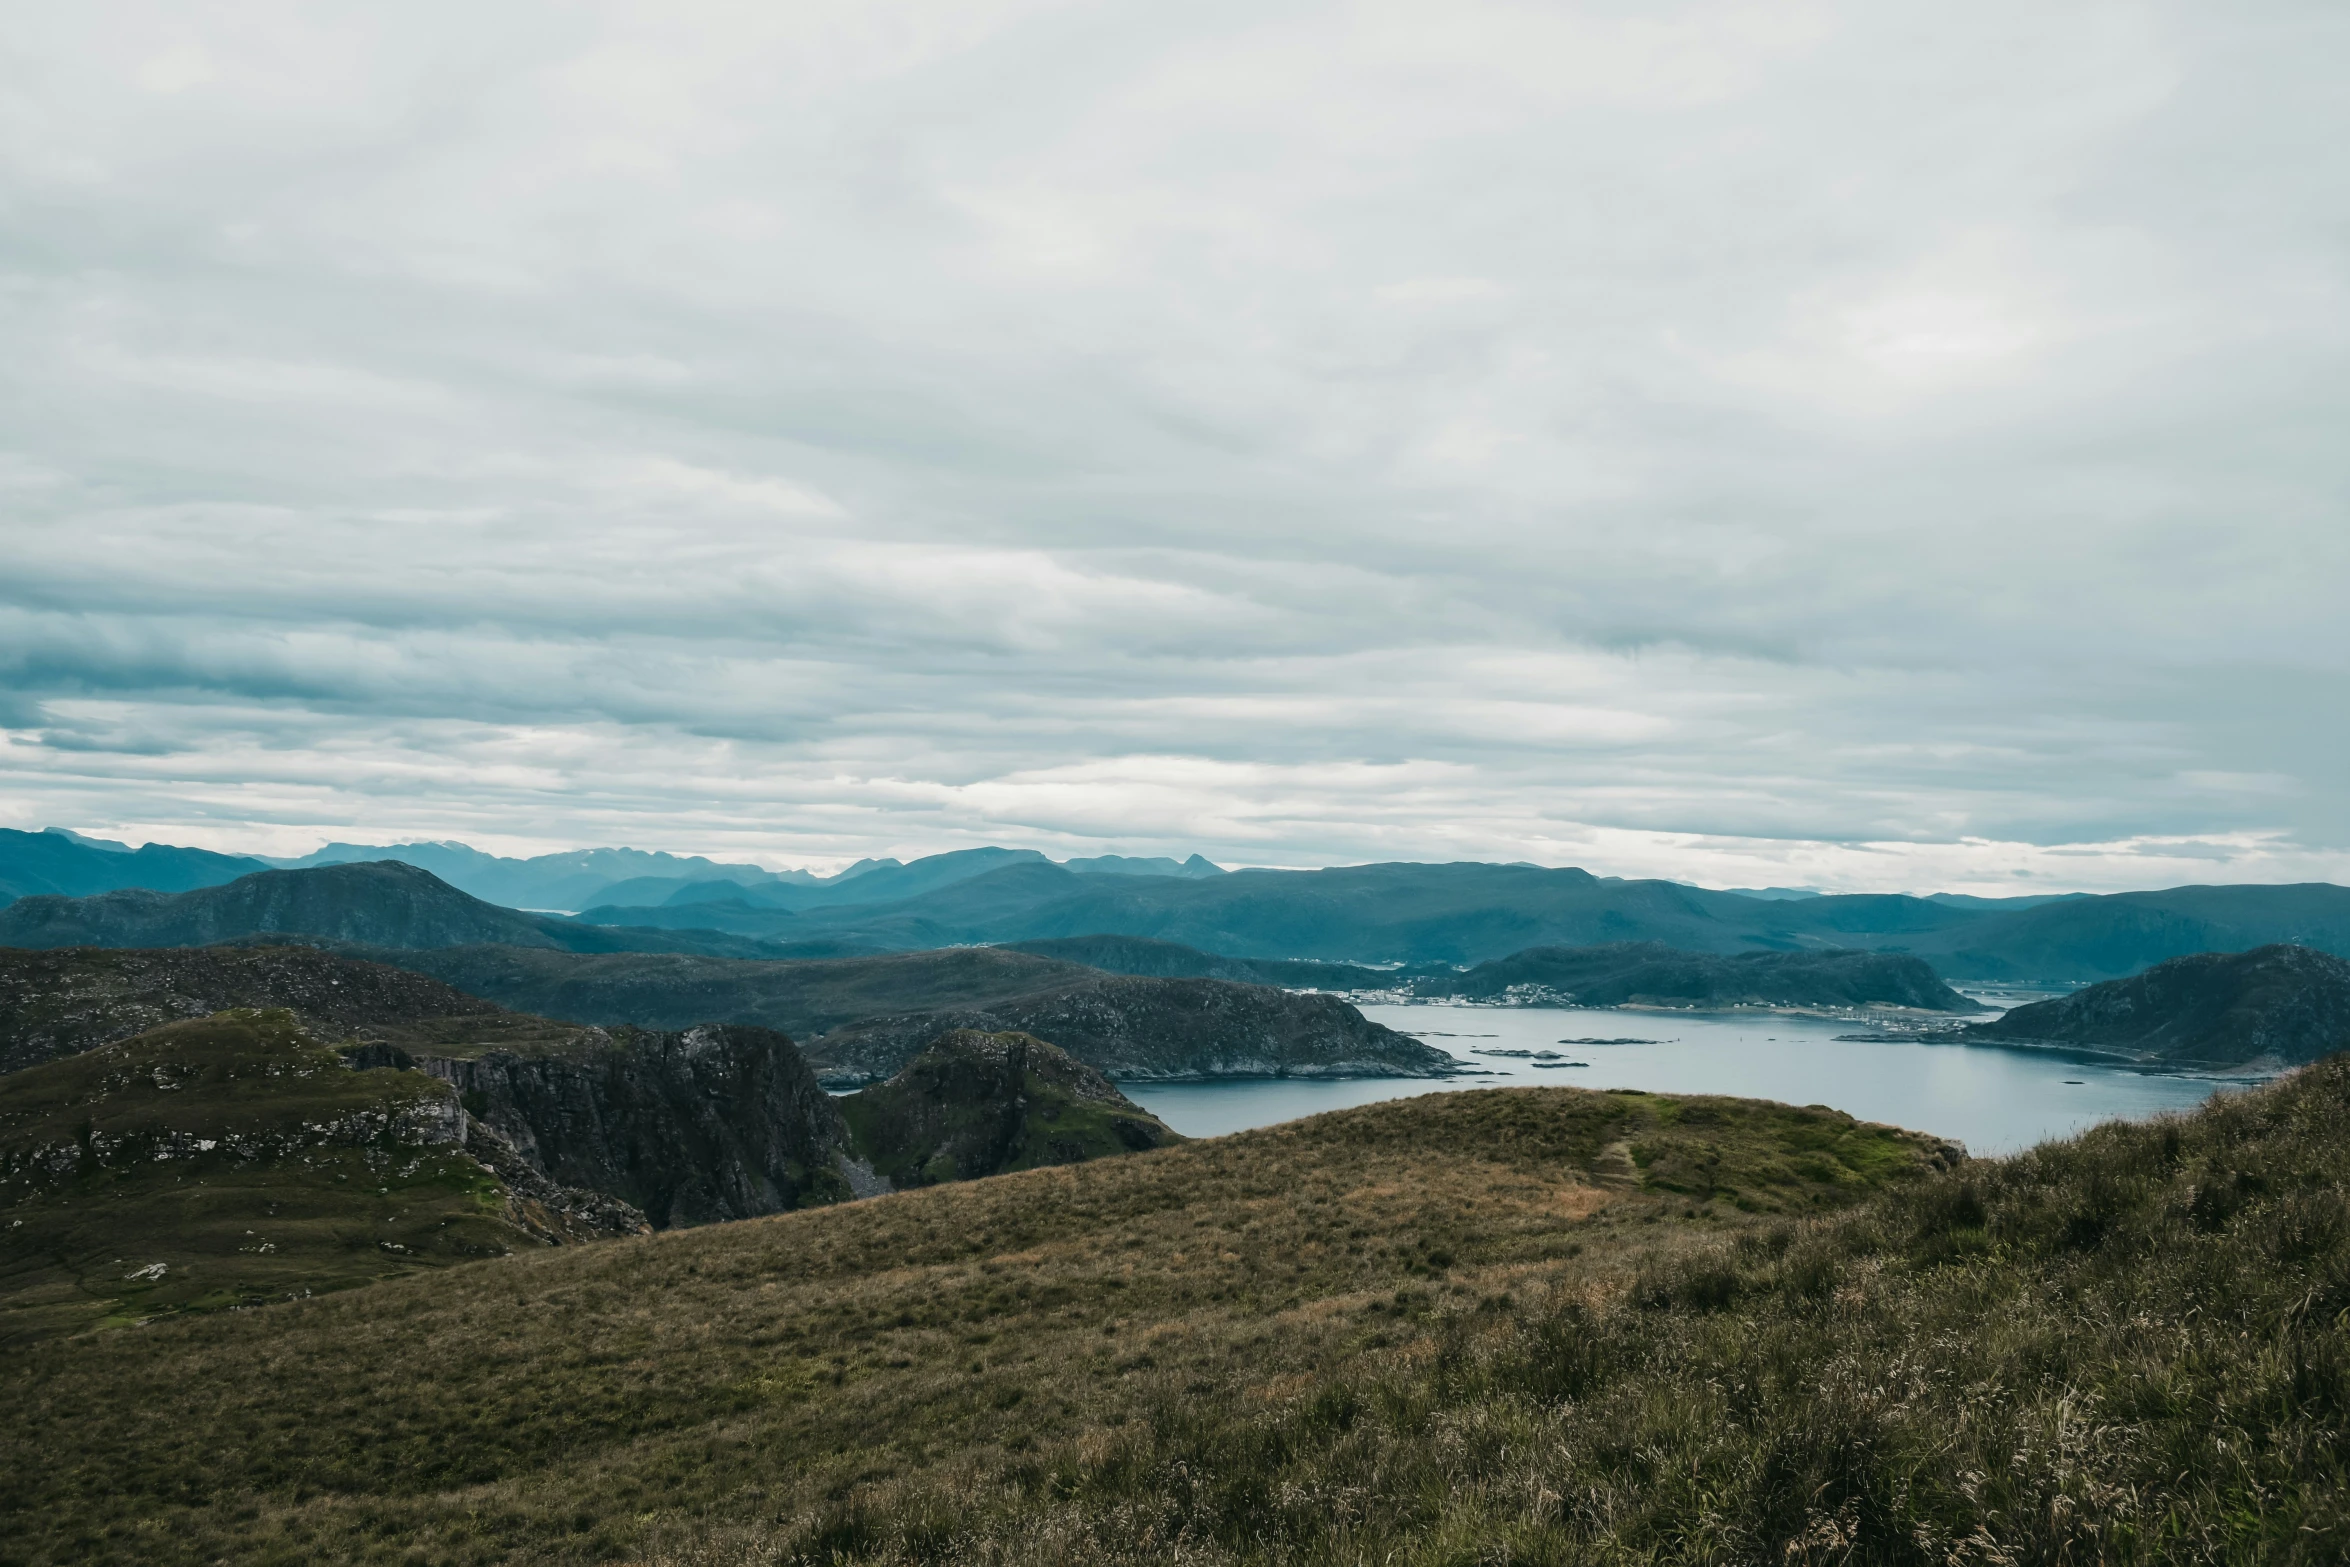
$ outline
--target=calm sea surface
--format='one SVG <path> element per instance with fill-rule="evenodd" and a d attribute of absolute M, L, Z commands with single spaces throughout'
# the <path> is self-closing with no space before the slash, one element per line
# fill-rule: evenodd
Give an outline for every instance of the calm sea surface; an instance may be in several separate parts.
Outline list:
<path fill-rule="evenodd" d="M 2107 1119 L 2187 1107 L 2240 1084 L 2120 1069 L 2035 1052 L 1945 1044 L 1837 1042 L 1834 1036 L 1866 1025 L 1782 1017 L 1427 1005 L 1363 1006 L 1363 1015 L 1464 1058 L 1492 1075 L 1449 1079 L 1251 1080 L 1190 1084 L 1123 1084 L 1127 1094 L 1187 1136 L 1213 1136 L 1365 1103 L 1429 1093 L 1526 1083 L 1735 1095 L 1834 1107 L 1865 1120 L 1886 1122 L 1959 1139 L 1975 1154 L 2005 1154 Z M 1550 1052 L 1585 1066 L 1544 1068 L 1527 1059 L 1479 1054 L 1494 1049 Z"/>

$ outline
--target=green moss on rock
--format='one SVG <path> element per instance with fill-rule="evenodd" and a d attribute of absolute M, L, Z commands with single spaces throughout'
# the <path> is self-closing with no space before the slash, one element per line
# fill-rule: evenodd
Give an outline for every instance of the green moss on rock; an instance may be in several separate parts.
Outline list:
<path fill-rule="evenodd" d="M 1053 1045 L 1024 1033 L 957 1030 L 941 1035 L 892 1079 L 839 1101 L 858 1154 L 875 1172 L 900 1187 L 928 1185 L 1160 1147 L 1181 1141 L 1177 1134 L 1117 1090 L 1108 1079 Z"/>

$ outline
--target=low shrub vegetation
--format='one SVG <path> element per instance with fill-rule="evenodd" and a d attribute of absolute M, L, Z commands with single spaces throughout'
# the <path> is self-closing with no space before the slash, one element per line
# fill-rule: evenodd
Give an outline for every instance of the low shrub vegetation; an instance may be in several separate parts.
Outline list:
<path fill-rule="evenodd" d="M 2336 1562 L 2350 1555 L 2340 1456 L 2350 1393 L 2350 1067 L 2336 1060 L 2184 1117 L 2108 1127 L 2007 1160 L 1956 1163 L 1931 1140 L 1786 1106 L 1539 1088 L 1430 1096 L 1203 1143 L 736 1224 L 474 1263 L 320 1299 L 37 1344 L 7 1366 L 6 1561 L 761 1562 Z"/>

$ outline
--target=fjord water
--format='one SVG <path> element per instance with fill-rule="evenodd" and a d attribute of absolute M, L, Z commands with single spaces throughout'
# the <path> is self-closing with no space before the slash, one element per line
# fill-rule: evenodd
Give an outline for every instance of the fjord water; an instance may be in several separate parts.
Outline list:
<path fill-rule="evenodd" d="M 1424 1005 L 1362 1006 L 1365 1017 L 1445 1049 L 1487 1074 L 1450 1079 L 1242 1080 L 1207 1083 L 1121 1085 L 1131 1097 L 1183 1135 L 1214 1136 L 1359 1104 L 1429 1093 L 1526 1084 L 1718 1094 L 1833 1106 L 1863 1120 L 1886 1122 L 1959 1140 L 1976 1155 L 2006 1154 L 2108 1119 L 2190 1107 L 2229 1085 L 2206 1078 L 2143 1072 L 2035 1051 L 1953 1044 L 1841 1042 L 1834 1037 L 1863 1027 L 1852 1022 L 1753 1014 L 1689 1014 L 1579 1009 Z M 1494 1049 L 1552 1052 L 1583 1067 L 1543 1067 L 1531 1060 L 1478 1053 Z M 1594 1038 L 1636 1043 L 1561 1043 Z"/>

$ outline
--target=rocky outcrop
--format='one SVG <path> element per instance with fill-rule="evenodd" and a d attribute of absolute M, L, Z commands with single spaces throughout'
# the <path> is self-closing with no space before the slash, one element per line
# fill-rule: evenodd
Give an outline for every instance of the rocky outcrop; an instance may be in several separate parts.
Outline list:
<path fill-rule="evenodd" d="M 485 1122 L 467 1115 L 462 1146 L 503 1188 L 504 1214 L 509 1223 L 549 1243 L 650 1232 L 652 1227 L 640 1208 L 604 1191 L 561 1185 L 520 1154 L 513 1143 Z"/>
<path fill-rule="evenodd" d="M 472 1117 L 451 1085 L 416 1070 L 355 1070 L 283 1009 L 246 1009 L 183 1021 L 0 1076 L 0 1342 L 86 1327 L 109 1312 L 125 1321 L 175 1311 L 207 1311 L 355 1286 L 390 1274 L 645 1230 L 643 1216 L 608 1195 L 566 1189 L 521 1159 L 504 1139 Z"/>
<path fill-rule="evenodd" d="M 502 1050 L 453 1057 L 373 1045 L 353 1052 L 355 1063 L 414 1067 L 454 1086 L 465 1109 L 510 1142 L 518 1156 L 558 1185 L 593 1189 L 632 1204 L 660 1229 L 747 1217 L 844 1199 L 853 1193 L 840 1165 L 848 1140 L 839 1112 L 788 1037 L 772 1030 L 736 1025 L 708 1025 L 674 1032 L 589 1030 L 561 1051 L 526 1053 Z"/>
<path fill-rule="evenodd" d="M 1461 1068 L 1451 1055 L 1366 1019 L 1340 998 L 1203 979 L 1156 979 L 1098 975 L 1084 982 L 970 1008 L 871 1018 L 809 1040 L 805 1053 L 824 1081 L 835 1086 L 884 1080 L 899 1071 L 932 1040 L 953 1030 L 1025 1033 L 1050 1042 L 1108 1078 L 1136 1081 L 1247 1077 L 1445 1076 Z"/>
<path fill-rule="evenodd" d="M 896 1187 L 935 1184 L 1166 1146 L 1182 1140 L 1170 1128 L 1119 1092 L 1105 1077 L 1055 1047 L 1026 1034 L 959 1030 L 938 1037 L 893 1078 L 840 1100 L 859 1155 L 869 1168 Z"/>
<path fill-rule="evenodd" d="M 2308 1063 L 2350 1047 L 2350 962 L 2306 947 L 2276 943 L 2241 953 L 2207 953 L 2168 960 L 2139 975 L 2094 985 L 2059 999 L 2028 1005 L 1963 1031 L 1971 1041 L 2070 1048 L 2170 1066 L 2216 1069 L 2271 1070 Z"/>

